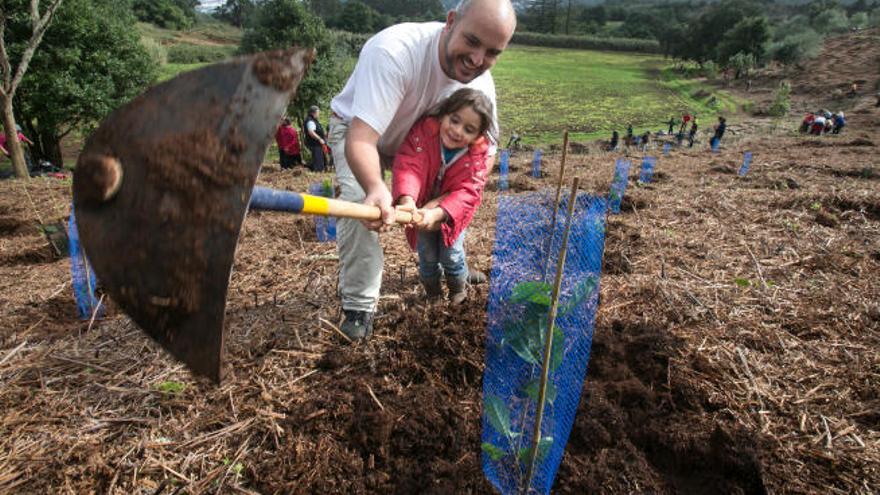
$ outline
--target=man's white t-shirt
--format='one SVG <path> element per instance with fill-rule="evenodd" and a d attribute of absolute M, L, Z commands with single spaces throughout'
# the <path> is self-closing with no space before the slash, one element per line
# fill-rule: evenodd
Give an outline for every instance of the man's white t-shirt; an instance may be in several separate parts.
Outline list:
<path fill-rule="evenodd" d="M 380 134 L 378 145 L 379 152 L 387 157 L 393 157 L 414 123 L 436 104 L 458 89 L 465 86 L 480 90 L 490 99 L 493 109 L 493 135 L 498 135 L 495 86 L 491 74 L 487 71 L 466 85 L 449 78 L 443 71 L 439 59 L 439 43 L 444 24 L 439 22 L 405 23 L 392 26 L 378 33 L 367 41 L 361 51 L 355 68 L 343 89 L 331 102 L 331 110 L 343 120 L 350 123 L 354 117 L 359 118 Z M 490 153 L 495 154 L 495 145 L 490 148 Z"/>

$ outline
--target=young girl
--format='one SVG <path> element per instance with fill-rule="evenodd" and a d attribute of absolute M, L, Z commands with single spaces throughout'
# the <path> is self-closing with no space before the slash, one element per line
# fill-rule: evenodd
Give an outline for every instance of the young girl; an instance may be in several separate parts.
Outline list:
<path fill-rule="evenodd" d="M 425 116 L 415 123 L 398 151 L 393 164 L 393 200 L 401 209 L 416 211 L 420 216 L 407 231 L 407 237 L 412 247 L 418 251 L 420 278 L 430 301 L 442 297 L 441 277 L 445 273 L 450 302 L 458 305 L 466 299 L 468 268 L 463 244 L 466 230 L 480 204 L 487 174 L 489 142 L 487 133 L 492 121 L 492 105 L 484 94 L 475 89 L 463 88 L 456 91 Z"/>

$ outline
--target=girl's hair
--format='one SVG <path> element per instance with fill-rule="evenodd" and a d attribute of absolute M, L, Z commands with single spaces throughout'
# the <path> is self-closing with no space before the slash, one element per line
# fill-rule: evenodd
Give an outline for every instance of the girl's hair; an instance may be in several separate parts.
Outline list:
<path fill-rule="evenodd" d="M 438 117 L 442 117 L 455 112 L 464 107 L 471 107 L 480 118 L 480 125 L 479 134 L 488 134 L 493 141 L 497 141 L 497 136 L 494 135 L 491 124 L 493 120 L 493 107 L 491 102 L 485 94 L 478 90 L 465 87 L 457 90 L 444 100 L 439 103 L 429 111 L 429 115 Z"/>

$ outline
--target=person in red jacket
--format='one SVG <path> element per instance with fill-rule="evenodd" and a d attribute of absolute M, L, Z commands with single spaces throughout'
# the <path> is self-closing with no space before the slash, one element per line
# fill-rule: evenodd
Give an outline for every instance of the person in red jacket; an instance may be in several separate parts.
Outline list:
<path fill-rule="evenodd" d="M 482 195 L 487 176 L 489 143 L 487 133 L 491 126 L 493 113 L 490 101 L 481 91 L 462 87 L 413 125 L 396 155 L 393 164 L 392 199 L 401 210 L 416 211 L 415 220 L 406 233 L 410 244 L 418 253 L 420 278 L 429 300 L 435 301 L 442 296 L 441 277 L 445 273 L 450 303 L 461 304 L 467 297 L 468 268 L 464 247 L 465 232 L 482 200 Z"/>
<path fill-rule="evenodd" d="M 279 150 L 281 169 L 290 169 L 297 165 L 303 165 L 297 131 L 292 125 L 291 119 L 284 117 L 276 132 L 275 137 Z"/>

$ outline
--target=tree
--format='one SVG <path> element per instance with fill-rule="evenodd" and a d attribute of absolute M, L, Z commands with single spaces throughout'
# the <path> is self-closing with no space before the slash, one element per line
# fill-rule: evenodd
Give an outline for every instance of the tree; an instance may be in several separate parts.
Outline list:
<path fill-rule="evenodd" d="M 740 52 L 753 55 L 756 61 L 760 61 L 764 56 L 766 44 L 771 38 L 768 20 L 765 16 L 744 18 L 738 22 L 729 30 L 725 32 L 718 49 L 718 61 L 723 65 L 727 63 L 732 56 Z"/>
<path fill-rule="evenodd" d="M 768 48 L 768 54 L 771 59 L 775 60 L 787 65 L 792 64 L 798 64 L 805 59 L 815 57 L 821 51 L 822 43 L 822 37 L 812 29 L 808 28 L 806 30 L 788 36 L 782 40 L 771 43 Z"/>
<path fill-rule="evenodd" d="M 688 38 L 689 42 L 684 51 L 684 56 L 700 63 L 717 59 L 717 48 L 720 44 L 725 34 L 741 20 L 748 17 L 757 17 L 761 15 L 761 9 L 759 5 L 749 0 L 735 0 L 731 1 L 720 2 L 709 7 L 691 24 Z"/>
<path fill-rule="evenodd" d="M 369 33 L 374 32 L 381 23 L 380 14 L 374 9 L 359 0 L 349 0 L 345 5 L 335 23 L 335 27 L 349 32 L 360 33 Z"/>
<path fill-rule="evenodd" d="M 342 9 L 342 3 L 338 0 L 306 0 L 307 5 L 311 11 L 322 19 L 326 24 L 332 21 Z"/>
<path fill-rule="evenodd" d="M 116 108 L 129 101 L 155 79 L 157 66 L 141 43 L 135 26 L 136 20 L 127 4 L 112 0 L 66 0 L 55 16 L 52 28 L 46 33 L 44 44 L 31 63 L 31 68 L 22 83 L 16 102 L 24 126 L 34 141 L 36 154 L 59 166 L 63 164 L 60 145 L 60 140 L 73 131 L 86 131 Z"/>
<path fill-rule="evenodd" d="M 255 7 L 253 0 L 226 0 L 226 2 L 215 10 L 212 15 L 216 18 L 224 21 L 238 27 L 243 27 L 246 20 L 252 14 Z"/>
<path fill-rule="evenodd" d="M 365 0 L 363 2 L 378 12 L 399 20 L 442 20 L 446 12 L 440 0 Z"/>
<path fill-rule="evenodd" d="M 739 79 L 744 72 L 748 77 L 748 73 L 756 64 L 756 59 L 754 54 L 740 51 L 730 58 L 729 61 L 730 66 L 735 70 L 735 79 Z"/>
<path fill-rule="evenodd" d="M 559 0 L 531 0 L 528 5 L 525 18 L 527 19 L 528 30 L 543 33 L 556 34 L 558 6 Z"/>
<path fill-rule="evenodd" d="M 199 5 L 199 0 L 134 0 L 132 5 L 135 14 L 139 20 L 152 23 L 164 28 L 175 29 L 182 29 L 190 27 L 195 23 L 195 7 Z"/>
<path fill-rule="evenodd" d="M 343 52 L 344 48 L 335 44 L 332 35 L 321 20 L 298 0 L 266 0 L 258 4 L 252 23 L 245 31 L 241 43 L 241 51 L 246 54 L 267 50 L 288 48 L 292 46 L 313 47 L 317 49 L 317 57 L 299 87 L 295 98 L 291 103 L 288 110 L 303 119 L 310 105 L 326 105 L 334 93 L 341 89 L 345 75 L 341 58 L 348 54 Z"/>
<path fill-rule="evenodd" d="M 813 19 L 812 24 L 815 29 L 821 33 L 842 33 L 847 31 L 849 27 L 849 22 L 843 9 L 830 9 L 820 13 Z"/>
<path fill-rule="evenodd" d="M 13 105 L 13 100 L 31 61 L 47 30 L 61 0 L 52 0 L 41 15 L 39 11 L 39 0 L 31 0 L 29 14 L 24 13 L 24 1 L 8 1 L 4 3 L 4 10 L 0 12 L 0 69 L 3 79 L 0 85 L 0 104 L 2 104 L 4 131 L 6 135 L 7 148 L 10 153 L 14 171 L 17 177 L 24 178 L 29 176 L 22 149 L 17 137 Z M 27 39 L 19 53 L 9 48 L 16 48 L 8 45 L 6 41 L 7 21 L 13 23 L 18 21 L 24 24 L 26 15 L 30 29 L 29 36 L 22 32 L 21 37 L 11 36 L 12 40 Z"/>

